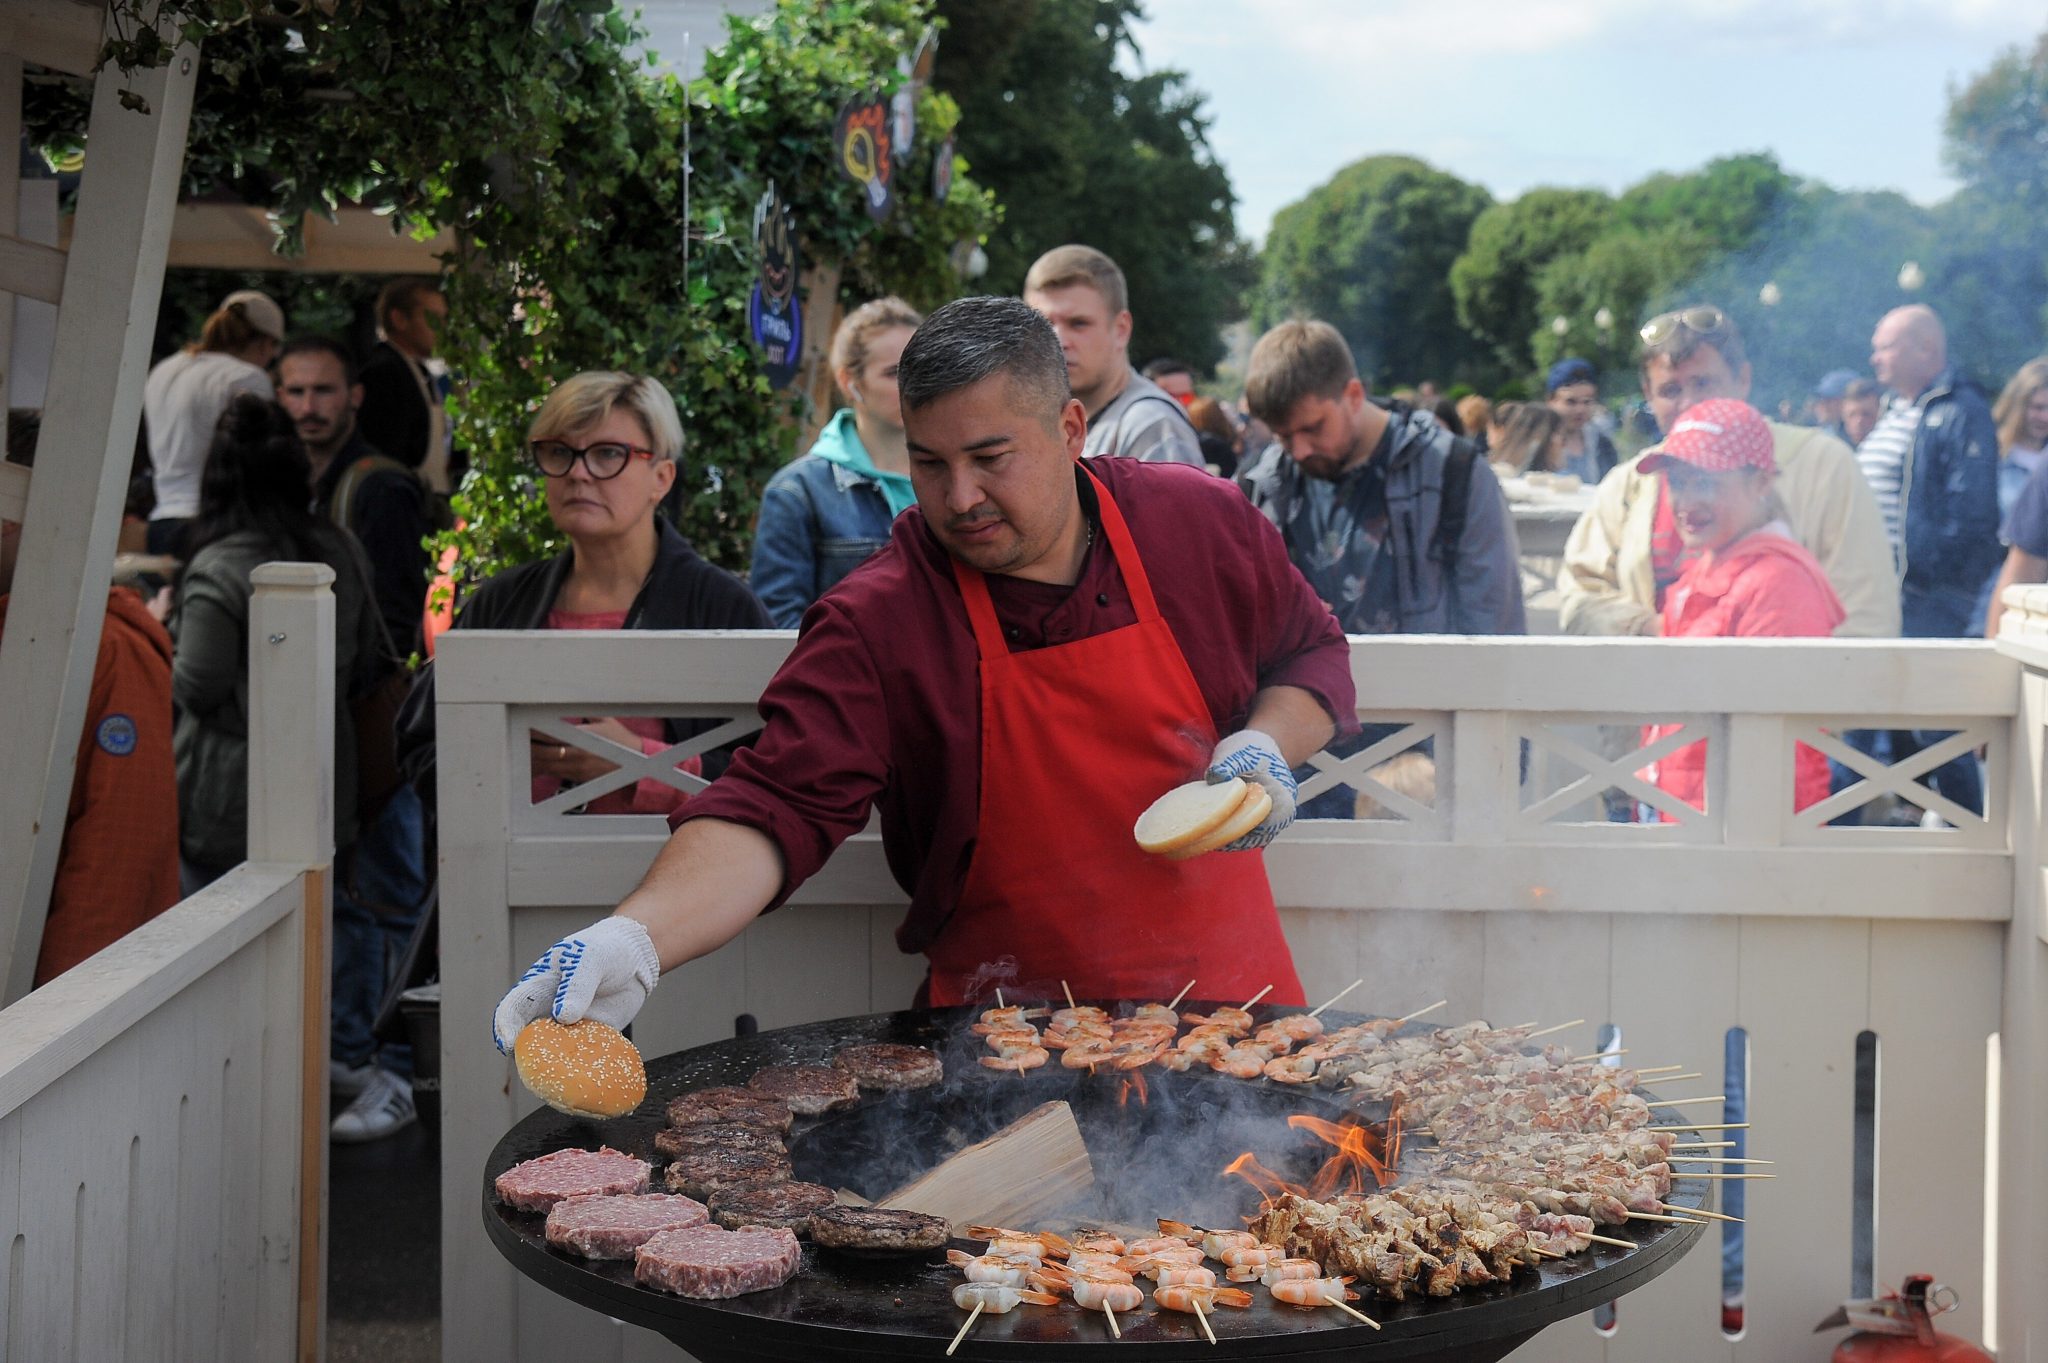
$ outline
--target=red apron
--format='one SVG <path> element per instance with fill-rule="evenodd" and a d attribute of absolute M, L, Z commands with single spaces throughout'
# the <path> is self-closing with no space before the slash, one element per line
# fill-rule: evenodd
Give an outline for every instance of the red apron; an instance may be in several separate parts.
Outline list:
<path fill-rule="evenodd" d="M 1218 740 L 1205 700 L 1164 618 L 1119 508 L 1098 479 L 1102 530 L 1135 606 L 1136 623 L 1077 641 L 1011 654 L 982 573 L 955 559 L 952 566 L 973 627 L 980 659 L 981 785 L 976 846 L 958 906 L 930 946 L 929 999 L 935 1006 L 978 1001 L 999 986 L 1019 997 L 1060 997 L 1062 979 L 1077 998 L 1162 1000 L 1195 979 L 1193 998 L 1241 1003 L 1271 984 L 1268 1003 L 1302 1004 L 1303 993 L 1281 930 L 1260 852 L 1213 853 L 1178 863 L 1141 852 L 1131 834 L 1136 818 L 1164 791 L 1198 776 Z"/>

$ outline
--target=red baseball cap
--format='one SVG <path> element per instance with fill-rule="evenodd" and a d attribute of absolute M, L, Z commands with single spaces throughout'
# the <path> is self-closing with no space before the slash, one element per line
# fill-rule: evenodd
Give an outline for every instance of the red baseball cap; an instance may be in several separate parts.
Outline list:
<path fill-rule="evenodd" d="M 1707 399 L 1686 410 L 1673 425 L 1659 450 L 1645 456 L 1640 463 L 1642 473 L 1656 474 L 1672 463 L 1683 463 L 1710 473 L 1752 468 L 1775 474 L 1774 440 L 1767 422 L 1752 406 L 1738 399 Z"/>

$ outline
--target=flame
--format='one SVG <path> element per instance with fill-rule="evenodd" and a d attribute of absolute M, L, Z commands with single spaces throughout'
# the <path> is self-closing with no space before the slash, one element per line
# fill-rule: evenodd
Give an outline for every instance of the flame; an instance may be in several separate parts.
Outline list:
<path fill-rule="evenodd" d="M 1293 1184 L 1261 1164 L 1251 1151 L 1244 1152 L 1223 1169 L 1223 1175 L 1243 1178 L 1260 1192 L 1262 1210 L 1284 1194 L 1292 1193 L 1319 1201 L 1350 1193 L 1361 1193 L 1394 1182 L 1401 1141 L 1401 1127 L 1398 1111 L 1389 1120 L 1384 1131 L 1356 1122 L 1334 1123 L 1300 1113 L 1287 1118 L 1290 1127 L 1311 1132 L 1335 1150 L 1306 1185 Z"/>
<path fill-rule="evenodd" d="M 1119 1107 L 1124 1107 L 1134 1093 L 1140 1107 L 1148 1104 L 1147 1088 L 1142 1069 L 1136 1069 L 1128 1072 L 1120 1083 L 1117 1102 Z"/>

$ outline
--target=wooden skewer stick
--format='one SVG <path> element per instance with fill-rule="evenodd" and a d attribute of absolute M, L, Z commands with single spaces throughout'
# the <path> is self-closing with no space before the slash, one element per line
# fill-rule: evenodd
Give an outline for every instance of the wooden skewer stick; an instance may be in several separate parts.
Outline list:
<path fill-rule="evenodd" d="M 1206 1312 L 1202 1305 L 1200 1297 L 1196 1296 L 1191 1300 L 1203 1332 L 1213 1346 L 1218 1342 L 1209 1324 Z"/>
<path fill-rule="evenodd" d="M 1678 1064 L 1673 1064 L 1656 1067 L 1639 1067 L 1635 1070 L 1639 1075 L 1658 1074 L 1679 1070 L 1683 1067 Z M 1612 1052 L 1612 1054 L 1618 1054 L 1623 1052 Z M 1593 1058 L 1589 1056 L 1579 1058 Z"/>
<path fill-rule="evenodd" d="M 998 1007 L 1000 1009 L 1006 1006 L 1005 1005 L 1002 991 L 999 986 L 995 991 Z"/>
<path fill-rule="evenodd" d="M 1701 1141 L 1697 1142 L 1674 1142 L 1671 1149 L 1703 1149 L 1730 1148 L 1736 1144 L 1732 1141 Z M 1671 1128 L 1677 1130 L 1683 1128 Z"/>
<path fill-rule="evenodd" d="M 1334 1301 L 1329 1304 L 1376 1330 L 1382 1329 L 1380 1324 L 1362 1312 L 1343 1301 Z"/>
<path fill-rule="evenodd" d="M 1523 1024 L 1519 1024 L 1503 1030 L 1525 1032 L 1535 1027 L 1538 1020 L 1532 1020 Z"/>
<path fill-rule="evenodd" d="M 1316 1016 L 1336 1003 L 1364 983 L 1363 976 L 1350 984 L 1319 1006 L 1309 1012 L 1309 1016 Z"/>
<path fill-rule="evenodd" d="M 972 1327 L 978 1317 L 984 1309 L 985 1303 L 977 1301 L 972 1311 L 955 1336 L 946 1351 L 946 1356 L 950 1357 Z"/>
<path fill-rule="evenodd" d="M 1681 1206 L 1665 1203 L 1659 1203 L 1668 1210 L 1718 1221 L 1742 1224 L 1743 1218 L 1709 1210 Z"/>
<path fill-rule="evenodd" d="M 1746 1130 L 1751 1125 L 1745 1121 L 1740 1123 L 1690 1123 L 1677 1125 L 1644 1127 L 1643 1130 L 1672 1132 L 1695 1131 L 1703 1131 Z"/>
<path fill-rule="evenodd" d="M 1637 1242 L 1620 1238 L 1588 1233 L 1586 1238 L 1593 1242 L 1612 1246 L 1632 1249 L 1637 1247 Z"/>
<path fill-rule="evenodd" d="M 1528 1033 L 1525 1040 L 1553 1034 L 1585 1023 L 1586 1019 L 1580 1018 L 1561 1024 Z"/>
<path fill-rule="evenodd" d="M 1063 994 L 1064 993 L 1070 1010 L 1076 1008 L 1075 1002 L 1067 981 L 1063 978 L 1062 983 Z"/>
<path fill-rule="evenodd" d="M 1275 986 L 1270 984 L 1241 1005 L 1241 1010 L 1248 1010 L 1270 993 Z"/>
<path fill-rule="evenodd" d="M 1650 1108 L 1690 1105 L 1709 1102 L 1723 1102 L 1727 1099 L 1724 1095 L 1706 1095 L 1682 1099 L 1662 1100 L 1644 1103 Z"/>
<path fill-rule="evenodd" d="M 1397 1019 L 1396 1023 L 1406 1023 L 1441 1008 L 1446 1007 L 1448 1003 L 1448 999 L 1442 999 Z"/>
<path fill-rule="evenodd" d="M 1723 1180 L 1766 1179 L 1776 1177 L 1776 1173 L 1760 1172 L 1720 1172 L 1674 1171 L 1673 1176 L 1674 1180 L 1694 1179 Z"/>
<path fill-rule="evenodd" d="M 1627 1214 L 1629 1220 L 1641 1220 L 1657 1222 L 1681 1224 L 1702 1225 L 1707 1224 L 1700 1220 L 1695 1220 L 1691 1218 L 1653 1213 L 1631 1211 Z"/>
<path fill-rule="evenodd" d="M 1660 1084 L 1665 1083 L 1699 1079 L 1704 1077 L 1703 1072 L 1686 1072 L 1658 1079 Z"/>
<path fill-rule="evenodd" d="M 1718 1156 L 1675 1156 L 1667 1159 L 1665 1163 L 1709 1163 L 1755 1165 L 1771 1165 L 1776 1162 L 1768 1159 Z"/>
<path fill-rule="evenodd" d="M 1614 1050 L 1592 1052 L 1568 1058 L 1572 1063 L 1586 1062 L 1599 1062 L 1611 1057 L 1617 1057 L 1630 1054 L 1630 1050 L 1626 1047 Z M 1638 1075 L 1646 1071 L 1638 1070 Z M 1667 1068 L 1678 1068 L 1674 1066 Z"/>
<path fill-rule="evenodd" d="M 1171 1010 L 1176 1008 L 1192 989 L 1197 981 L 1192 978 L 1166 1007 Z"/>
<path fill-rule="evenodd" d="M 1113 1338 L 1121 1340 L 1121 1332 L 1112 1306 L 1106 1298 L 1103 1303 L 1103 1309 L 1108 1319 L 1109 1325 Z"/>

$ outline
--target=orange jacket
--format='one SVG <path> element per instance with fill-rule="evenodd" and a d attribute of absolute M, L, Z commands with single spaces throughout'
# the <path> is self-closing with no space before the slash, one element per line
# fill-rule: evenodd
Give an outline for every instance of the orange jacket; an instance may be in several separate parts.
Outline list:
<path fill-rule="evenodd" d="M 180 898 L 176 778 L 172 748 L 171 639 L 134 591 L 114 587 L 110 593 L 78 752 L 61 848 L 34 980 L 40 986 L 170 907 Z M 4 630 L 8 597 L 0 596 L 0 630 Z"/>

